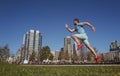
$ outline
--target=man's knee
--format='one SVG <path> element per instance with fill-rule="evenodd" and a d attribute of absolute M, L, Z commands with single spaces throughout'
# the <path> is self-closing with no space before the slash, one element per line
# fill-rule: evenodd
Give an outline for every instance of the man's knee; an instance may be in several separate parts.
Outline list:
<path fill-rule="evenodd" d="M 77 36 L 73 35 L 72 34 L 72 38 L 75 38 Z"/>

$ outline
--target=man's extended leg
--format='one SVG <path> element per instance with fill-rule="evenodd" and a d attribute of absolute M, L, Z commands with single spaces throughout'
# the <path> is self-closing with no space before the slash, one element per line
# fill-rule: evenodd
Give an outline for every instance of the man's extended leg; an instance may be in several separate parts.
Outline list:
<path fill-rule="evenodd" d="M 77 43 L 78 47 L 77 48 L 78 51 L 82 46 L 84 44 L 80 43 L 80 42 L 78 38 L 74 35 L 72 35 L 73 40 Z"/>
<path fill-rule="evenodd" d="M 99 57 L 96 53 L 94 49 L 88 44 L 86 44 L 86 47 L 92 52 L 95 57 L 96 63 L 100 62 L 99 61 Z"/>
<path fill-rule="evenodd" d="M 97 56 L 97 55 L 94 49 L 88 44 L 86 44 L 86 47 L 92 52 L 95 57 Z"/>

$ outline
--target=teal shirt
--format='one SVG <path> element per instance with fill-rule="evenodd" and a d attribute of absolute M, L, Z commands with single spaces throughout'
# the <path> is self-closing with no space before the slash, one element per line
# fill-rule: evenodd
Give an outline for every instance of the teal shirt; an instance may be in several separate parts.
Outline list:
<path fill-rule="evenodd" d="M 83 26 L 83 22 L 79 22 L 81 23 L 77 23 L 79 24 L 75 26 L 75 31 L 79 34 L 86 34 L 84 29 Z"/>

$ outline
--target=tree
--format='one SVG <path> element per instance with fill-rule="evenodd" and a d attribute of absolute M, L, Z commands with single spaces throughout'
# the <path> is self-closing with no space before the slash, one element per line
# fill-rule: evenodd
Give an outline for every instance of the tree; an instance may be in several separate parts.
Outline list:
<path fill-rule="evenodd" d="M 0 46 L 0 58 L 2 55 L 2 50 Z"/>
<path fill-rule="evenodd" d="M 64 56 L 65 60 L 69 60 L 70 58 L 68 51 L 65 51 Z"/>
<path fill-rule="evenodd" d="M 10 50 L 8 46 L 9 45 L 4 45 L 6 46 L 0 47 L 0 54 L 1 60 L 6 61 L 6 60 L 9 56 L 9 50 Z"/>
<path fill-rule="evenodd" d="M 48 59 L 52 60 L 53 58 L 53 56 L 49 47 L 50 46 L 47 46 L 43 47 L 40 51 L 40 61 L 42 61 Z"/>
<path fill-rule="evenodd" d="M 3 48 L 4 52 L 4 55 L 9 56 L 9 50 L 10 50 L 7 43 Z"/>
<path fill-rule="evenodd" d="M 87 60 L 90 61 L 92 60 L 91 56 L 92 58 L 92 53 L 89 51 L 86 52 Z"/>
<path fill-rule="evenodd" d="M 49 60 L 53 60 L 53 56 L 54 57 L 52 53 L 50 53 L 49 58 Z"/>
<path fill-rule="evenodd" d="M 78 58 L 76 51 L 73 51 L 72 58 L 72 59 L 76 61 L 79 60 L 79 56 Z"/>
<path fill-rule="evenodd" d="M 85 54 L 86 48 L 85 46 L 82 46 L 80 50 L 79 60 L 83 62 L 84 62 L 85 58 Z"/>
<path fill-rule="evenodd" d="M 2 61 L 2 57 L 0 55 L 0 63 Z"/>
<path fill-rule="evenodd" d="M 20 59 L 19 55 L 16 59 L 16 63 L 19 64 L 20 60 Z"/>
<path fill-rule="evenodd" d="M 102 52 L 101 57 L 101 61 L 104 62 L 104 54 Z"/>
<path fill-rule="evenodd" d="M 35 61 L 36 55 L 36 54 L 34 50 L 30 56 L 29 60 L 31 61 Z"/>
<path fill-rule="evenodd" d="M 88 49 L 86 50 L 89 50 L 85 52 L 85 56 L 86 54 L 87 61 L 92 62 L 94 62 L 94 57 L 90 50 Z M 98 51 L 96 47 L 93 47 L 93 48 L 97 54 Z"/>

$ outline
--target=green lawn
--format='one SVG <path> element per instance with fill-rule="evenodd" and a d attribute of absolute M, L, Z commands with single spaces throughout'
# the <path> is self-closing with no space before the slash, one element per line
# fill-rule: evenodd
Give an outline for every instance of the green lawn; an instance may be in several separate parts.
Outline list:
<path fill-rule="evenodd" d="M 120 76 L 120 66 L 25 66 L 13 65 L 5 63 L 0 63 L 0 76 Z"/>

